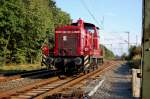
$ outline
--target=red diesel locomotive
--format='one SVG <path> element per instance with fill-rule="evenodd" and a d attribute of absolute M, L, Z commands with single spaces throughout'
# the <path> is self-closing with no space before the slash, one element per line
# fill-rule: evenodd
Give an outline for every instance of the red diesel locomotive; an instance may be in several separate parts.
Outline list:
<path fill-rule="evenodd" d="M 98 30 L 100 29 L 93 24 L 84 22 L 84 21 L 80 19 L 75 23 L 70 24 L 72 25 L 59 27 L 55 29 L 55 46 L 53 56 L 49 55 L 49 56 L 47 55 L 48 51 L 44 46 L 43 49 L 43 53 L 46 53 L 46 55 L 44 55 L 43 60 L 42 62 L 48 65 L 54 66 L 55 68 L 63 73 L 67 73 L 68 72 L 72 73 L 81 72 L 87 72 L 91 69 L 93 69 L 97 67 L 97 63 L 98 64 L 103 62 L 103 53 L 99 46 L 99 41 Z"/>

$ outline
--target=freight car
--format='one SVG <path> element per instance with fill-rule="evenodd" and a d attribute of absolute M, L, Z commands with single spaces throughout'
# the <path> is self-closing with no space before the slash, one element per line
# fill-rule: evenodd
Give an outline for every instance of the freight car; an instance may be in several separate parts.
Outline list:
<path fill-rule="evenodd" d="M 42 63 L 46 64 L 47 66 L 50 65 L 54 67 L 56 69 L 60 71 L 62 72 L 60 73 L 75 73 L 82 72 L 86 73 L 93 69 L 97 68 L 98 64 L 103 62 L 103 52 L 101 48 L 99 46 L 99 38 L 98 34 L 99 28 L 97 27 L 93 24 L 84 22 L 82 19 L 79 19 L 76 23 L 72 23 L 71 25 L 66 26 L 62 26 L 55 29 L 55 45 L 53 55 L 49 55 L 49 53 L 48 46 L 46 46 L 42 47 L 43 53 L 44 54 L 43 56 Z"/>

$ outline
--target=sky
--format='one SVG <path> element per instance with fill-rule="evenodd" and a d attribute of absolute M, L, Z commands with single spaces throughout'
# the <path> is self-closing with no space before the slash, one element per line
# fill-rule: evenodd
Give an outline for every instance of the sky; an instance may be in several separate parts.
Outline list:
<path fill-rule="evenodd" d="M 56 2 L 57 7 L 61 8 L 64 11 L 70 14 L 71 18 L 73 21 L 74 22 L 80 18 L 87 22 L 92 23 L 101 28 L 99 33 L 100 39 L 99 43 L 103 44 L 109 49 L 113 51 L 115 55 L 120 55 L 124 53 L 127 53 L 128 47 L 128 33 L 126 32 L 129 32 L 129 43 L 131 43 L 130 46 L 135 44 L 138 45 L 141 43 L 142 23 L 142 0 L 55 0 Z M 87 6 L 93 16 L 94 16 L 95 20 L 92 17 L 89 13 L 85 5 Z"/>

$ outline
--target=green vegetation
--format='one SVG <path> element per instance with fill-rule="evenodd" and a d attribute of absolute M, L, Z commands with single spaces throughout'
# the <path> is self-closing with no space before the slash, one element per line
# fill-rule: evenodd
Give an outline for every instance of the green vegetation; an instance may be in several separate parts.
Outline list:
<path fill-rule="evenodd" d="M 7 63 L 23 64 L 30 63 L 28 64 L 33 64 L 39 62 L 41 58 L 40 59 L 41 52 L 40 54 L 41 49 L 40 49 L 43 43 L 48 36 L 52 38 L 53 38 L 54 34 L 54 27 L 56 27 L 60 25 L 69 24 L 71 19 L 70 18 L 69 14 L 56 7 L 55 2 L 51 0 L 0 0 L 0 65 L 3 65 Z"/>
<path fill-rule="evenodd" d="M 100 49 L 101 48 L 105 51 L 103 52 L 104 54 L 104 59 L 106 59 L 110 60 L 115 58 L 115 56 L 113 52 L 105 47 L 104 45 L 100 45 Z"/>
<path fill-rule="evenodd" d="M 121 57 L 122 60 L 127 60 L 129 65 L 130 65 L 131 68 L 134 68 L 139 69 L 141 65 L 141 61 L 142 55 L 141 57 L 142 53 L 142 49 L 141 46 L 131 46 L 129 50 L 129 54 L 127 55 L 125 52 Z"/>
<path fill-rule="evenodd" d="M 8 65 L 7 63 L 7 66 L 1 66 L 0 69 L 0 73 L 16 73 L 24 71 L 39 70 L 37 69 L 47 68 L 44 66 L 40 67 L 42 66 L 39 64 L 27 64 L 21 65 L 17 65 L 13 64 L 15 65 L 12 64 Z"/>
<path fill-rule="evenodd" d="M 33 66 L 26 65 L 22 66 L 19 64 L 39 64 L 41 60 L 41 47 L 45 41 L 48 41 L 48 36 L 50 39 L 51 43 L 50 47 L 54 46 L 54 31 L 55 27 L 57 27 L 61 25 L 66 25 L 70 23 L 71 21 L 70 15 L 62 10 L 56 6 L 55 1 L 51 0 L 0 0 L 0 67 L 0 73 L 3 69 L 4 71 L 15 70 L 22 70 L 29 70 L 31 69 L 40 68 L 40 67 L 32 65 Z M 105 58 L 108 59 L 112 59 L 114 58 L 114 54 L 109 50 L 105 47 L 104 46 L 105 52 Z M 11 66 L 7 66 L 1 67 L 6 64 L 18 64 L 16 65 Z"/>
<path fill-rule="evenodd" d="M 136 46 L 138 47 L 134 46 L 131 46 L 129 50 L 129 54 L 127 58 L 129 61 L 130 66 L 133 68 L 138 68 L 136 69 L 140 68 L 141 62 L 141 57 L 142 51 L 141 46 Z"/>
<path fill-rule="evenodd" d="M 129 50 L 129 54 L 128 59 L 131 60 L 137 59 L 141 59 L 141 51 L 142 53 L 141 49 L 142 50 L 141 47 L 142 46 L 136 46 L 138 47 L 134 46 L 131 46 Z"/>

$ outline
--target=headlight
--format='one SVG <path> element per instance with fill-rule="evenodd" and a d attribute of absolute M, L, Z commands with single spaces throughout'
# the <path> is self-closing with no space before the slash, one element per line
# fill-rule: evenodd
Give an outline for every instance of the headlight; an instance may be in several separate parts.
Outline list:
<path fill-rule="evenodd" d="M 60 58 L 56 58 L 55 61 L 57 63 L 61 62 L 63 60 Z"/>
<path fill-rule="evenodd" d="M 78 57 L 74 59 L 75 64 L 77 65 L 81 65 L 82 63 L 82 58 Z"/>

